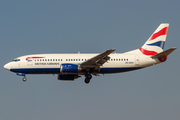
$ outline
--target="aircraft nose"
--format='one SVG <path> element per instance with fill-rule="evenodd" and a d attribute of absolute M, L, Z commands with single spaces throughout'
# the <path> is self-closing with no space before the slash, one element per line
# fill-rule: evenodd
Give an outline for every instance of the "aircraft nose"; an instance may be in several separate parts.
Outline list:
<path fill-rule="evenodd" d="M 8 63 L 4 65 L 4 67 L 6 70 L 10 70 L 10 63 Z"/>

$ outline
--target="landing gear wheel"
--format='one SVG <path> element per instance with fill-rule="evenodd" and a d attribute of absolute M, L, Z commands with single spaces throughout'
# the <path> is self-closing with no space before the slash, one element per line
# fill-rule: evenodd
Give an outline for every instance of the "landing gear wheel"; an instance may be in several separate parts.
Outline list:
<path fill-rule="evenodd" d="M 87 85 L 90 81 L 90 79 L 86 78 L 85 77 L 85 82 Z"/>
<path fill-rule="evenodd" d="M 22 80 L 25 82 L 27 79 L 24 77 Z"/>
<path fill-rule="evenodd" d="M 90 75 L 89 73 L 87 76 L 86 74 L 85 83 L 88 84 L 89 83 L 92 77 L 91 73 Z"/>

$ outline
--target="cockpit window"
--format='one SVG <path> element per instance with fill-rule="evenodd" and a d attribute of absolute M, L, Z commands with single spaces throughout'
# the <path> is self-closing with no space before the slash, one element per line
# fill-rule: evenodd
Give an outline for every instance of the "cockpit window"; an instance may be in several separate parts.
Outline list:
<path fill-rule="evenodd" d="M 21 60 L 19 59 L 14 59 L 13 62 L 17 62 Z"/>

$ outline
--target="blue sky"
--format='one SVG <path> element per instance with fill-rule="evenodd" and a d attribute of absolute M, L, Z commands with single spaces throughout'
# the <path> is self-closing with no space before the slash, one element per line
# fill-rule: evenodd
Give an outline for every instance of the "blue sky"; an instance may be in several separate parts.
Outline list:
<path fill-rule="evenodd" d="M 0 119 L 4 120 L 8 120 L 12 119 L 17 120 L 47 120 L 51 119 L 56 120 L 62 119 L 63 120 L 86 120 L 99 119 L 107 120 L 111 119 L 116 120 L 150 120 L 154 119 L 159 120 L 180 120 L 180 92 L 179 68 L 180 66 L 178 62 L 180 58 L 179 51 L 180 44 L 179 39 L 180 18 L 179 15 L 180 9 L 179 7 L 180 1 L 160 0 L 143 1 L 139 0 L 134 1 L 132 0 L 93 0 L 89 1 L 79 0 L 74 1 L 56 0 L 41 0 L 37 1 L 33 0 L 29 1 L 18 0 L 14 1 L 0 1 L 0 38 L 1 42 L 0 47 L 1 60 L 0 103 Z M 170 23 L 165 49 L 172 47 L 178 47 L 168 58 L 166 62 L 161 64 L 140 70 L 118 74 L 112 74 L 98 77 L 94 77 L 87 86 L 84 82 L 84 76 L 72 82 L 58 81 L 57 76 L 49 75 L 27 75 L 27 80 L 24 84 L 21 77 L 4 69 L 3 65 L 17 57 L 28 54 L 45 53 L 76 53 L 79 51 L 82 53 L 101 53 L 108 49 L 115 48 L 117 53 L 132 50 L 141 47 L 154 31 L 161 23 Z"/>

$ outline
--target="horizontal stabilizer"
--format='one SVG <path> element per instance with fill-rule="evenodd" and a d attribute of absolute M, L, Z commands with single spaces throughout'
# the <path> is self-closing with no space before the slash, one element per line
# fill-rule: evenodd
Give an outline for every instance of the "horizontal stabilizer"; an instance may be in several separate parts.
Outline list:
<path fill-rule="evenodd" d="M 176 49 L 176 47 L 172 47 L 174 48 L 171 48 L 158 54 L 151 56 L 151 58 L 162 58 L 167 56 Z"/>

